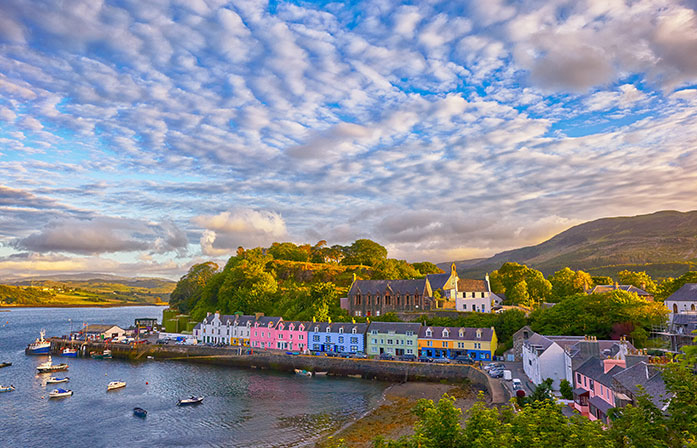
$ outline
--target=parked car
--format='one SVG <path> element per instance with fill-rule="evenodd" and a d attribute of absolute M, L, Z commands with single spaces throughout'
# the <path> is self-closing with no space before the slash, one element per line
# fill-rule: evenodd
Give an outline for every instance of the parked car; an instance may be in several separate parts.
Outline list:
<path fill-rule="evenodd" d="M 503 369 L 505 366 L 501 363 L 492 362 L 484 366 L 483 368 L 488 371 L 492 369 Z"/>
<path fill-rule="evenodd" d="M 517 378 L 513 378 L 512 381 L 512 388 L 514 391 L 521 390 L 523 389 L 521 380 Z"/>
<path fill-rule="evenodd" d="M 353 353 L 351 354 L 351 358 L 362 359 L 367 359 L 368 357 L 365 353 L 361 352 L 356 352 L 358 353 Z"/>
<path fill-rule="evenodd" d="M 425 356 L 421 356 L 418 358 L 419 362 L 431 363 L 432 361 L 433 363 L 433 359 L 429 357 Z"/>
<path fill-rule="evenodd" d="M 340 355 L 340 353 L 335 352 L 331 351 L 327 351 L 329 352 L 326 352 L 326 356 L 331 357 L 339 357 Z"/>
<path fill-rule="evenodd" d="M 503 377 L 503 370 L 490 370 L 489 372 L 489 376 L 493 378 L 499 378 Z"/>
<path fill-rule="evenodd" d="M 474 361 L 469 357 L 465 355 L 458 355 L 454 360 L 456 363 L 461 364 L 472 364 Z"/>
<path fill-rule="evenodd" d="M 413 354 L 404 354 L 399 357 L 400 362 L 401 361 L 404 361 L 413 362 L 417 361 L 417 357 Z"/>
<path fill-rule="evenodd" d="M 451 362 L 450 358 L 442 357 L 440 358 L 434 358 L 433 362 L 438 363 L 446 364 L 450 364 Z"/>
<path fill-rule="evenodd" d="M 389 353 L 381 353 L 379 357 L 380 360 L 394 360 L 394 356 Z"/>

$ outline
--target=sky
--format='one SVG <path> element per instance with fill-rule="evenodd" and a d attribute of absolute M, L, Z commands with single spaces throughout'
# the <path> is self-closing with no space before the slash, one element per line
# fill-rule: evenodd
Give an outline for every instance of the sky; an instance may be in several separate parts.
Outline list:
<path fill-rule="evenodd" d="M 575 224 L 602 217 L 697 208 L 697 2 L 689 0 L 450 1 L 401 2 L 377 0 L 344 2 L 176 0 L 69 0 L 3 0 L 0 4 L 0 277 L 87 271 L 178 279 L 193 263 L 209 260 L 224 262 L 239 247 L 266 246 L 275 241 L 341 244 L 368 237 L 388 247 L 390 258 L 438 262 L 490 256 L 503 250 L 536 244 Z"/>

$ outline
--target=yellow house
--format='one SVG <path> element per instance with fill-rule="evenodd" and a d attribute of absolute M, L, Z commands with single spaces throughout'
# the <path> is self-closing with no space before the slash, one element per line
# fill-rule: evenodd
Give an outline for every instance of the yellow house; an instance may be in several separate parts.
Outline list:
<path fill-rule="evenodd" d="M 451 359 L 461 356 L 466 356 L 472 360 L 487 361 L 493 360 L 497 345 L 497 338 L 494 328 L 444 327 L 422 326 L 417 341 L 419 355 L 435 358 L 441 358 L 446 357 Z"/>

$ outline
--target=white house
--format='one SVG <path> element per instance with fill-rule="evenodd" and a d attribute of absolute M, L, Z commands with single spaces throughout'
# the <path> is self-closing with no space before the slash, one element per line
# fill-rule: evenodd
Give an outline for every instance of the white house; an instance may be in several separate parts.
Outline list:
<path fill-rule="evenodd" d="M 85 326 L 82 330 L 83 334 L 89 337 L 100 337 L 104 339 L 113 338 L 113 339 L 118 338 L 125 336 L 126 331 L 119 326 L 113 325 L 92 324 Z"/>
<path fill-rule="evenodd" d="M 697 283 L 686 283 L 679 289 L 670 296 L 664 302 L 669 311 L 669 319 L 672 323 L 674 315 L 679 314 L 697 313 Z"/>
<path fill-rule="evenodd" d="M 459 311 L 490 313 L 495 306 L 500 305 L 501 300 L 496 294 L 492 293 L 488 273 L 484 280 L 464 279 L 458 279 L 457 283 L 456 304 L 456 310 Z"/>
<path fill-rule="evenodd" d="M 523 369 L 526 374 L 535 385 L 538 385 L 548 378 L 553 380 L 552 388 L 558 391 L 561 379 L 566 379 L 565 348 L 583 339 L 583 336 L 545 336 L 534 333 L 522 342 L 522 353 Z"/>
<path fill-rule="evenodd" d="M 222 315 L 218 312 L 215 313 L 209 313 L 205 319 L 194 328 L 193 333 L 194 337 L 201 343 L 211 343 L 216 344 L 221 343 L 229 345 L 242 346 L 249 346 L 250 330 L 258 316 L 248 315 Z"/>

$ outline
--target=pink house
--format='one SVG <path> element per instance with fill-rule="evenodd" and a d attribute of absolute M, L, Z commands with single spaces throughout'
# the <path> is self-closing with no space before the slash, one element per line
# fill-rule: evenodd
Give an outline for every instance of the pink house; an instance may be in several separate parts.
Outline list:
<path fill-rule="evenodd" d="M 574 408 L 591 420 L 601 420 L 606 423 L 608 411 L 616 406 L 615 401 L 615 393 L 613 389 L 613 376 L 625 370 L 626 364 L 624 360 L 612 359 L 606 359 L 602 360 L 596 357 L 591 357 L 574 371 Z"/>
<path fill-rule="evenodd" d="M 250 331 L 250 346 L 254 349 L 272 349 L 276 348 L 276 332 L 275 328 L 283 319 L 279 317 L 268 317 L 262 316 L 255 321 Z"/>
<path fill-rule="evenodd" d="M 276 325 L 275 330 L 276 339 L 274 348 L 281 350 L 289 350 L 303 352 L 308 349 L 308 336 L 307 329 L 309 325 L 309 322 L 285 321 L 281 321 Z"/>

